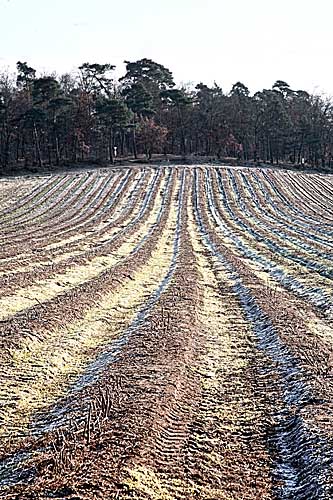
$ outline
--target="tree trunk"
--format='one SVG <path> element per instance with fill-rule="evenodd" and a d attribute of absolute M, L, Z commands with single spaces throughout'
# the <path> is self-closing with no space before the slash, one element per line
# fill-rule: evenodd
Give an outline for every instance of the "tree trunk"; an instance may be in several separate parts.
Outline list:
<path fill-rule="evenodd" d="M 38 165 L 41 169 L 42 165 L 41 152 L 40 147 L 38 134 L 36 125 L 34 123 L 33 130 L 35 143 L 36 153 L 38 164 Z"/>
<path fill-rule="evenodd" d="M 179 119 L 181 135 L 181 154 L 185 155 L 186 153 L 186 147 L 185 132 L 184 128 L 183 117 L 179 105 L 177 105 L 178 119 Z"/>
<path fill-rule="evenodd" d="M 123 158 L 124 154 L 125 137 L 125 131 L 126 130 L 122 129 L 121 134 L 120 152 L 120 153 Z"/>
<path fill-rule="evenodd" d="M 297 163 L 299 164 L 301 163 L 301 159 L 303 156 L 303 151 L 304 137 L 304 133 L 302 133 L 301 139 L 298 151 Z"/>
<path fill-rule="evenodd" d="M 56 161 L 56 165 L 59 166 L 60 162 L 60 155 L 59 144 L 59 140 L 57 134 L 55 134 L 55 145 Z"/>
<path fill-rule="evenodd" d="M 52 149 L 50 145 L 50 144 L 47 145 L 48 159 L 48 163 L 51 167 L 52 163 Z"/>
<path fill-rule="evenodd" d="M 16 163 L 18 163 L 20 155 L 19 156 L 20 146 L 20 136 L 19 133 L 16 141 Z"/>
<path fill-rule="evenodd" d="M 110 126 L 109 131 L 108 142 L 109 156 L 109 160 L 113 165 L 114 163 L 113 146 L 113 139 L 112 126 Z"/>
<path fill-rule="evenodd" d="M 9 133 L 6 134 L 5 145 L 3 155 L 3 166 L 6 168 L 9 164 L 9 160 L 10 140 L 11 134 Z"/>
<path fill-rule="evenodd" d="M 133 143 L 133 150 L 134 158 L 137 159 L 137 150 L 136 139 L 135 126 L 133 129 L 132 139 Z"/>

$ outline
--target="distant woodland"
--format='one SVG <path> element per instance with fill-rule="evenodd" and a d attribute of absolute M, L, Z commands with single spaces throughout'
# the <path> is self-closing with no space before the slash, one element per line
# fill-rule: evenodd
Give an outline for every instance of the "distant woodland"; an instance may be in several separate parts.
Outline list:
<path fill-rule="evenodd" d="M 246 85 L 240 82 L 235 83 L 227 94 L 216 84 L 210 87 L 202 83 L 191 86 L 176 86 L 171 70 L 147 58 L 133 62 L 126 61 L 126 74 L 115 80 L 113 64 L 83 63 L 74 74 L 39 74 L 25 62 L 18 62 L 16 74 L 0 71 L 0 172 L 22 168 L 89 162 L 114 163 L 115 158 L 152 158 L 152 154 L 208 157 L 217 161 L 228 158 L 243 162 L 304 165 L 333 171 L 333 101 L 321 95 L 312 95 L 302 90 L 293 90 L 285 81 L 277 80 L 270 89 L 265 89 L 252 95 Z"/>

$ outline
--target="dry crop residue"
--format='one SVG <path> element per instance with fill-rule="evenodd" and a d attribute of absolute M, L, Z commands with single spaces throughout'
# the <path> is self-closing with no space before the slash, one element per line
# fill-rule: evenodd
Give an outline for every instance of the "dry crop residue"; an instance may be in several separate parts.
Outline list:
<path fill-rule="evenodd" d="M 187 500 L 311 500 L 333 498 L 332 450 L 333 304 L 332 291 L 333 265 L 332 176 L 222 167 L 139 167 L 1 181 L 0 232 L 0 383 L 0 497 L 9 500 L 30 500 L 34 498 Z"/>

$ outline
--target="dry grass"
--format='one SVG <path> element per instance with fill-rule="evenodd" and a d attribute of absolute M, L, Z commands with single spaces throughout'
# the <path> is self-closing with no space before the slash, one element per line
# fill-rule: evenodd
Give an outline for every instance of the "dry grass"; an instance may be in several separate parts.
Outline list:
<path fill-rule="evenodd" d="M 140 306 L 154 289 L 169 267 L 173 252 L 173 237 L 177 216 L 176 203 L 174 203 L 165 229 L 160 236 L 158 244 L 151 257 L 141 270 L 136 272 L 115 291 L 105 294 L 94 308 L 90 309 L 82 320 L 67 325 L 65 329 L 50 331 L 46 338 L 25 338 L 19 347 L 10 352 L 10 361 L 1 365 L 1 375 L 0 403 L 3 403 L 0 415 L 4 422 L 1 433 L 24 431 L 27 427 L 32 414 L 55 401 L 64 394 L 70 382 L 80 373 L 95 354 L 95 349 L 117 337 L 127 328 L 134 318 Z M 123 249 L 124 255 L 128 254 L 131 244 L 127 241 Z M 16 401 L 15 405 L 5 405 L 10 400 Z"/>
<path fill-rule="evenodd" d="M 160 191 L 156 197 L 152 208 L 146 221 L 138 227 L 136 232 L 125 240 L 118 250 L 113 254 L 95 257 L 84 265 L 77 265 L 64 273 L 58 274 L 51 278 L 37 283 L 26 288 L 21 288 L 14 294 L 0 299 L 0 321 L 28 308 L 37 303 L 42 303 L 78 285 L 94 278 L 100 275 L 105 271 L 111 269 L 123 259 L 127 257 L 137 244 L 147 233 L 150 226 L 156 222 L 157 215 L 161 205 L 162 195 Z M 111 234 L 103 237 L 111 236 L 119 231 L 120 227 L 112 230 Z"/>

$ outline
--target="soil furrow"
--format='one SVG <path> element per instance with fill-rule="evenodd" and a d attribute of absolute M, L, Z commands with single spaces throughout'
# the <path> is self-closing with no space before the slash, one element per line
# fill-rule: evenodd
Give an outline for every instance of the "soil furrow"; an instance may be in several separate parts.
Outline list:
<path fill-rule="evenodd" d="M 82 235 L 75 238 L 75 240 L 68 241 L 61 246 L 49 244 L 42 252 L 34 253 L 37 257 L 39 261 L 33 263 L 27 259 L 31 263 L 22 267 L 23 261 L 15 261 L 16 266 L 11 265 L 11 272 L 0 274 L 0 283 L 1 287 L 0 296 L 4 296 L 14 290 L 34 283 L 38 280 L 49 278 L 57 273 L 63 272 L 68 268 L 81 264 L 92 258 L 99 244 L 113 241 L 118 238 L 122 227 L 130 224 L 130 218 L 133 210 L 138 208 L 141 199 L 139 190 L 139 197 L 134 197 L 131 204 L 123 192 L 124 201 L 127 201 L 127 206 L 113 206 L 113 201 L 107 215 L 103 214 L 103 219 L 108 218 L 108 222 L 102 224 L 102 228 L 95 227 L 96 230 L 89 232 L 87 236 Z M 129 196 L 131 199 L 134 191 L 129 191 Z M 119 217 L 116 216 L 119 210 Z"/>
<path fill-rule="evenodd" d="M 71 266 L 67 269 L 67 265 L 59 265 L 60 273 L 56 269 L 51 271 L 51 277 L 41 281 L 38 281 L 30 286 L 17 289 L 16 293 L 0 298 L 0 320 L 3 320 L 28 308 L 33 304 L 37 302 L 41 307 L 45 307 L 44 302 L 49 301 L 55 298 L 59 295 L 64 295 L 67 291 L 77 287 L 87 281 L 97 278 L 106 272 L 108 272 L 141 246 L 158 223 L 163 209 L 166 205 L 166 199 L 168 195 L 168 187 L 168 183 L 164 193 L 158 193 L 145 221 L 141 221 L 141 225 L 133 224 L 131 233 L 129 225 L 125 234 L 119 231 L 108 245 L 103 244 L 101 249 L 97 249 L 83 256 L 82 260 L 75 259 Z M 64 272 L 60 272 L 63 266 Z M 91 257 L 88 261 L 86 257 Z"/>
<path fill-rule="evenodd" d="M 262 292 L 263 287 L 258 279 L 245 272 L 240 260 L 232 256 L 217 240 L 209 227 L 208 218 L 203 221 L 199 203 L 197 213 L 199 227 L 205 236 L 206 245 L 217 258 L 234 282 L 234 290 L 238 295 L 245 313 L 258 339 L 258 347 L 276 364 L 274 369 L 283 393 L 284 406 L 276 414 L 277 424 L 271 438 L 271 442 L 277 454 L 275 476 L 277 481 L 281 480 L 282 484 L 277 491 L 278 497 L 282 499 L 292 498 L 299 499 L 310 498 L 316 499 L 327 498 L 327 490 L 330 489 L 328 477 L 327 462 L 329 451 L 329 444 L 313 421 L 310 426 L 306 417 L 307 407 L 318 403 L 318 395 L 311 383 L 312 374 L 300 365 L 299 361 L 293 355 L 291 350 L 280 334 L 280 330 L 272 320 L 272 306 L 269 300 L 265 301 L 265 297 Z M 290 314 L 289 320 L 292 324 L 295 318 Z M 312 451 L 315 445 L 317 452 Z"/>
<path fill-rule="evenodd" d="M 72 294 L 46 305 L 40 317 L 34 320 L 27 315 L 12 322 L 12 326 L 17 329 L 21 337 L 16 340 L 16 347 L 9 348 L 6 342 L 7 351 L 2 360 L 2 379 L 1 400 L 3 425 L 2 429 L 3 433 L 16 432 L 25 427 L 30 416 L 32 408 L 43 407 L 50 398 L 55 395 L 68 384 L 68 377 L 73 378 L 82 368 L 97 347 L 116 335 L 136 309 L 164 270 L 169 267 L 172 244 L 170 240 L 170 231 L 174 230 L 176 211 L 169 202 L 168 211 L 163 214 L 161 224 L 156 227 L 150 238 L 133 257 L 129 257 L 126 264 L 120 265 L 114 273 L 105 273 L 102 279 L 84 285 L 79 293 Z M 13 394 L 11 404 L 6 404 L 9 394 Z M 29 324 L 29 329 L 24 329 L 24 323 Z M 115 317 L 115 327 L 110 329 Z M 177 193 L 174 189 L 173 200 Z M 47 388 L 44 384 L 48 380 Z"/>

